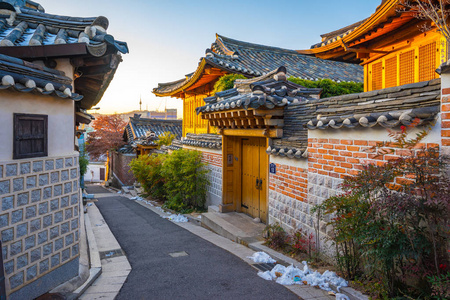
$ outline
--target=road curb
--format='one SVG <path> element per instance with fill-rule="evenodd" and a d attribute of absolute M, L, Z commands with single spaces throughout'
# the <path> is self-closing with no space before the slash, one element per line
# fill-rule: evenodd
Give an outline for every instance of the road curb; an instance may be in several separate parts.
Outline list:
<path fill-rule="evenodd" d="M 85 216 L 85 222 L 86 234 L 88 243 L 90 266 L 90 272 L 88 280 L 81 286 L 73 292 L 75 299 L 79 298 L 93 283 L 102 273 L 102 269 L 99 251 L 98 252 L 98 248 L 88 213 Z"/>

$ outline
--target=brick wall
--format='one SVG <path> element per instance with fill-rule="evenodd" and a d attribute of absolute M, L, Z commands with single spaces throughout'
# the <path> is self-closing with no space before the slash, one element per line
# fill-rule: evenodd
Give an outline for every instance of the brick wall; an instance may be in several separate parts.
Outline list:
<path fill-rule="evenodd" d="M 80 190 L 78 180 L 79 176 L 78 155 L 9 161 L 0 162 L 0 228 L 3 248 L 2 249 L 6 281 L 12 293 L 79 257 Z M 53 276 L 38 284 L 37 288 L 32 291 L 38 294 L 28 296 L 33 298 L 47 291 L 45 288 L 52 288 L 61 283 L 61 277 Z M 78 264 L 75 265 L 73 277 L 78 274 Z"/>
<path fill-rule="evenodd" d="M 445 89 L 444 85 L 442 90 L 441 107 L 441 126 L 442 128 L 441 133 L 441 137 L 442 149 L 445 154 L 450 155 L 450 87 Z M 450 77 L 450 74 L 446 74 L 442 76 Z M 448 82 L 448 79 L 446 80 L 442 82 Z"/>
<path fill-rule="evenodd" d="M 113 174 L 110 175 L 112 175 L 119 179 L 121 183 L 127 186 L 131 186 L 136 181 L 132 172 L 129 172 L 130 169 L 129 164 L 130 163 L 132 159 L 136 158 L 135 154 L 125 154 L 114 152 L 112 154 L 112 168 Z"/>

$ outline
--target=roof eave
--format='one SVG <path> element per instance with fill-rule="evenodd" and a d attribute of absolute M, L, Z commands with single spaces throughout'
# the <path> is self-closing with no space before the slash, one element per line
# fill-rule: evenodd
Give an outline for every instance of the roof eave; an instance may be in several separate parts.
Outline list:
<path fill-rule="evenodd" d="M 298 53 L 303 54 L 316 54 L 328 51 L 342 46 L 342 42 L 347 43 L 358 37 L 366 31 L 372 29 L 376 23 L 380 21 L 380 20 L 385 14 L 391 10 L 398 4 L 398 0 L 387 0 L 385 3 L 381 4 L 379 8 L 363 23 L 356 29 L 348 35 L 336 41 L 324 46 L 316 48 L 310 49 L 301 50 L 297 50 Z"/>
<path fill-rule="evenodd" d="M 85 43 L 75 43 L 71 44 L 46 45 L 34 46 L 24 46 L 4 47 L 0 47 L 0 54 L 11 56 L 18 58 L 25 59 L 35 59 L 39 58 L 60 57 L 64 57 L 82 55 L 88 54 L 87 48 Z"/>
<path fill-rule="evenodd" d="M 164 97 L 173 96 L 177 94 L 182 93 L 197 82 L 200 79 L 203 72 L 207 63 L 206 58 L 202 58 L 202 59 L 197 69 L 194 73 L 184 85 L 172 91 L 166 93 L 162 93 L 157 91 L 157 88 L 154 88 L 152 92 L 157 96 L 160 97 Z"/>

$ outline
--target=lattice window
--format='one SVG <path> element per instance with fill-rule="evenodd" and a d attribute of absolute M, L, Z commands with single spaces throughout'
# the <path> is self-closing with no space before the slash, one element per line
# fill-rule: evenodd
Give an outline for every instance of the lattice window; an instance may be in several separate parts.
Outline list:
<path fill-rule="evenodd" d="M 414 50 L 410 50 L 410 51 L 403 53 L 400 54 L 400 85 L 408 84 L 414 82 L 414 61 L 415 57 Z"/>
<path fill-rule="evenodd" d="M 372 65 L 372 90 L 377 90 L 382 89 L 382 62 L 379 62 Z"/>
<path fill-rule="evenodd" d="M 436 70 L 436 57 L 437 53 L 436 48 L 436 42 L 432 42 L 432 43 L 419 47 L 419 81 L 427 81 L 436 78 L 435 68 Z"/>
<path fill-rule="evenodd" d="M 385 60 L 385 88 L 394 87 L 392 86 L 397 86 L 397 55 L 393 57 Z"/>

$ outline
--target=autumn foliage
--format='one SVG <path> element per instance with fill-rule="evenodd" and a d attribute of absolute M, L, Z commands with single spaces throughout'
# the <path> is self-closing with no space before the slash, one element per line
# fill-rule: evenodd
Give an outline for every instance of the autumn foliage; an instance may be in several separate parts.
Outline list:
<path fill-rule="evenodd" d="M 92 126 L 94 131 L 89 133 L 87 140 L 87 144 L 86 149 L 92 159 L 97 160 L 100 156 L 105 155 L 107 151 L 116 149 L 124 144 L 123 137 L 123 131 L 127 123 L 121 119 L 119 115 L 103 115 L 98 117 L 93 121 Z"/>

